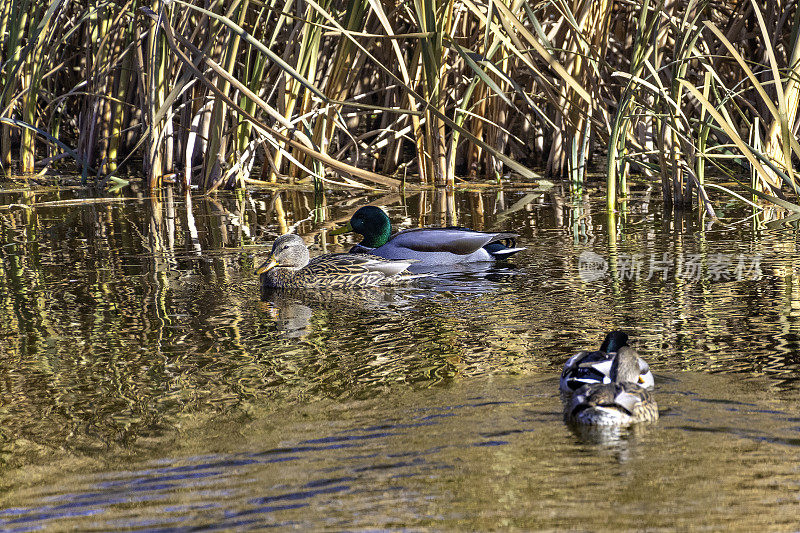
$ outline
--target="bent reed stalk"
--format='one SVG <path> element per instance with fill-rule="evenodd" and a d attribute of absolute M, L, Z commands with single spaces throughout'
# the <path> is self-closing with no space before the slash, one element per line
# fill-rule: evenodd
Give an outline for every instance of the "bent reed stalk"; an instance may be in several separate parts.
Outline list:
<path fill-rule="evenodd" d="M 713 217 L 715 210 L 705 184 L 738 180 L 738 193 L 785 205 L 800 205 L 793 163 L 800 154 L 796 136 L 800 121 L 800 10 L 790 3 L 643 0 L 636 2 L 573 0 L 524 1 L 418 0 L 403 2 L 284 0 L 85 2 L 10 0 L 0 6 L 0 158 L 4 170 L 28 173 L 47 168 L 70 170 L 67 160 L 88 180 L 102 181 L 118 172 L 143 173 L 153 189 L 160 187 L 165 176 L 181 174 L 181 185 L 208 190 L 284 182 L 364 188 L 400 188 L 416 172 L 418 183 L 453 187 L 460 177 L 490 182 L 568 179 L 573 194 L 582 194 L 589 164 L 599 155 L 606 156 L 607 207 L 614 211 L 626 197 L 631 172 L 660 184 L 666 202 L 684 210 L 696 204 Z"/>

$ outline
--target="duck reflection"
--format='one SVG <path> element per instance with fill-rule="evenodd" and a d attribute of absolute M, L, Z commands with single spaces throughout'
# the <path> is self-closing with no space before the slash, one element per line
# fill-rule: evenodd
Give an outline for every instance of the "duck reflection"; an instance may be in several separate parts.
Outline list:
<path fill-rule="evenodd" d="M 282 338 L 299 338 L 304 337 L 309 334 L 309 330 L 310 322 L 313 312 L 311 308 L 303 304 L 290 301 L 266 301 L 268 313 L 275 322 L 276 328 Z"/>
<path fill-rule="evenodd" d="M 275 322 L 276 329 L 283 338 L 302 338 L 311 333 L 311 320 L 315 311 L 323 311 L 347 315 L 354 311 L 387 309 L 391 306 L 402 304 L 407 301 L 391 289 L 373 290 L 363 288 L 350 291 L 332 290 L 324 292 L 271 288 L 261 285 L 261 300 L 266 307 L 266 311 Z"/>
<path fill-rule="evenodd" d="M 420 268 L 419 272 L 425 272 L 430 276 L 416 280 L 412 291 L 420 297 L 432 297 L 444 293 L 459 293 L 482 294 L 496 292 L 499 286 L 508 283 L 523 272 L 508 262 L 503 261 L 493 263 L 485 262 Z M 413 273 L 419 273 L 415 265 L 411 265 L 408 270 Z"/>
<path fill-rule="evenodd" d="M 565 417 L 565 423 L 581 444 L 590 445 L 594 451 L 602 456 L 612 457 L 616 462 L 623 464 L 634 459 L 637 455 L 636 451 L 643 442 L 646 436 L 653 430 L 654 426 L 649 424 L 635 424 L 627 427 L 619 426 L 591 426 L 572 423 Z"/>
<path fill-rule="evenodd" d="M 565 415 L 565 422 L 568 427 L 581 443 L 596 444 L 615 447 L 620 449 L 627 448 L 629 444 L 646 435 L 655 427 L 651 424 L 641 423 L 628 426 L 610 425 L 589 425 L 573 423 Z"/>

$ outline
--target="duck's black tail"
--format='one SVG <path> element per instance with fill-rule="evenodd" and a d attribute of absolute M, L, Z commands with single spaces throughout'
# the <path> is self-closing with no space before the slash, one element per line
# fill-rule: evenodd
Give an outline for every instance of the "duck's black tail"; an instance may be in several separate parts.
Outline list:
<path fill-rule="evenodd" d="M 507 259 L 516 253 L 525 249 L 524 247 L 516 247 L 516 241 L 515 237 L 511 236 L 502 239 L 502 240 L 492 242 L 484 246 L 484 249 L 497 260 Z"/>

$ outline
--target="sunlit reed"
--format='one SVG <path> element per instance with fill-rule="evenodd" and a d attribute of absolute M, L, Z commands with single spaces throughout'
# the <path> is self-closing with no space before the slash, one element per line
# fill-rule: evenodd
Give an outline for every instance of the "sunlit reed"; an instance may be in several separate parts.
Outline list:
<path fill-rule="evenodd" d="M 667 203 L 684 210 L 696 204 L 713 217 L 715 210 L 706 186 L 800 210 L 792 159 L 800 154 L 796 137 L 800 83 L 797 9 L 782 3 L 743 2 L 735 5 L 699 0 L 668 3 L 654 0 L 626 4 L 577 0 L 481 2 L 417 0 L 410 2 L 244 0 L 199 4 L 191 0 L 160 3 L 55 2 L 48 4 L 12 0 L 0 6 L 0 84 L 0 157 L 7 172 L 30 173 L 45 169 L 77 170 L 87 179 L 103 181 L 120 172 L 144 173 L 152 189 L 161 187 L 165 177 L 206 190 L 260 185 L 265 182 L 394 189 L 421 184 L 454 186 L 459 180 L 521 183 L 544 178 L 569 180 L 573 194 L 582 195 L 588 168 L 606 158 L 607 206 L 614 211 L 627 194 L 629 176 L 636 172 L 660 185 Z"/>

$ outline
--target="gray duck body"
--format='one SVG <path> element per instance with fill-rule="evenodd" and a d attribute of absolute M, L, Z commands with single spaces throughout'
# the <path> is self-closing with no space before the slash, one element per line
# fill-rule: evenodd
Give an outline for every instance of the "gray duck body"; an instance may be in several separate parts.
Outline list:
<path fill-rule="evenodd" d="M 430 266 L 489 261 L 506 258 L 524 249 L 515 245 L 516 234 L 507 232 L 487 233 L 459 227 L 423 228 L 409 229 L 391 235 L 391 221 L 384 211 L 374 206 L 364 206 L 355 212 L 347 224 L 331 233 L 336 234 L 353 231 L 363 236 L 362 242 L 351 248 L 350 253 L 366 253 L 389 259 L 398 260 L 413 259 L 420 265 Z"/>
<path fill-rule="evenodd" d="M 420 265 L 449 265 L 463 263 L 494 261 L 501 257 L 507 257 L 525 248 L 510 248 L 502 245 L 502 241 L 513 241 L 516 235 L 512 233 L 486 233 L 460 228 L 418 228 L 403 231 L 392 236 L 386 244 L 375 248 L 357 245 L 352 248 L 350 252 L 367 253 L 389 259 L 413 259 Z M 494 243 L 500 244 L 503 252 L 494 254 L 484 247 Z"/>

